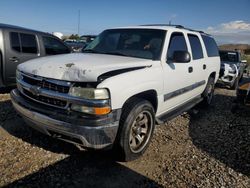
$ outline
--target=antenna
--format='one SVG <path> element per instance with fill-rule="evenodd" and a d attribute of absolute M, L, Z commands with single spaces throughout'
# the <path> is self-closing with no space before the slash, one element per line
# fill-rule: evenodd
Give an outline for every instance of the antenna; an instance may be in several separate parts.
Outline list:
<path fill-rule="evenodd" d="M 80 10 L 78 10 L 78 36 L 80 36 Z"/>

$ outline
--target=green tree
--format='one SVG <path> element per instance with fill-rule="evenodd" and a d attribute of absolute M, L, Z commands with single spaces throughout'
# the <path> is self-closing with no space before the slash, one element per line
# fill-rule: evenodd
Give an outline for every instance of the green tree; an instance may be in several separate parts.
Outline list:
<path fill-rule="evenodd" d="M 77 34 L 71 34 L 69 37 L 69 39 L 78 40 L 80 39 L 79 35 Z"/>

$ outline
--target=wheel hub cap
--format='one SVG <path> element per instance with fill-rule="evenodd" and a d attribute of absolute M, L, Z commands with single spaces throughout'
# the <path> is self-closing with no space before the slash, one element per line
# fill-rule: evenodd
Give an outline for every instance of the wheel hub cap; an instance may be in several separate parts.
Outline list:
<path fill-rule="evenodd" d="M 129 145 L 132 152 L 137 153 L 139 152 L 146 146 L 150 136 L 152 129 L 153 118 L 150 112 L 146 111 L 143 111 L 136 117 L 131 127 L 129 139 Z"/>

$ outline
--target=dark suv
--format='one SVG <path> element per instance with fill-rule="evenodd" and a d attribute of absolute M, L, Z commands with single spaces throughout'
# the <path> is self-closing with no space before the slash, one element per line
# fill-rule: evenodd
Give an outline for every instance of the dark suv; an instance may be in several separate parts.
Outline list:
<path fill-rule="evenodd" d="M 17 65 L 28 60 L 48 55 L 52 55 L 69 53 L 71 52 L 68 46 L 67 46 L 59 39 L 51 34 L 33 30 L 16 26 L 9 25 L 0 23 L 0 83 L 0 87 L 3 87 L 15 85 L 16 81 L 16 69 Z"/>
<path fill-rule="evenodd" d="M 221 62 L 220 76 L 218 82 L 225 85 L 229 85 L 231 89 L 237 89 L 239 82 L 242 79 L 243 75 L 246 65 L 244 59 L 242 62 L 241 57 L 241 55 L 239 51 L 235 51 L 221 50 L 219 51 Z"/>

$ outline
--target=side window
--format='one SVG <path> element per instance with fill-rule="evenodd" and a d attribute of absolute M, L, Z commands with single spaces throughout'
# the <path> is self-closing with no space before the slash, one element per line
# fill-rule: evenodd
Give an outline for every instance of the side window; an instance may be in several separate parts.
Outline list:
<path fill-rule="evenodd" d="M 212 37 L 205 35 L 201 35 L 205 45 L 208 57 L 220 56 L 219 55 L 218 48 L 216 43 L 214 39 Z"/>
<path fill-rule="evenodd" d="M 43 36 L 42 38 L 43 40 L 45 51 L 47 55 L 52 55 L 61 54 L 70 53 L 70 52 L 69 48 L 65 46 L 62 42 L 56 39 L 51 37 L 47 37 Z"/>
<path fill-rule="evenodd" d="M 35 35 L 29 34 L 20 33 L 21 45 L 23 54 L 24 53 L 37 53 L 38 49 L 37 51 L 37 43 Z"/>
<path fill-rule="evenodd" d="M 19 52 L 21 52 L 21 48 L 20 43 L 19 36 L 17 32 L 11 32 L 10 35 L 10 40 L 11 48 L 16 51 Z"/>
<path fill-rule="evenodd" d="M 175 51 L 187 51 L 187 47 L 185 39 L 183 33 L 173 33 L 171 36 L 169 45 L 167 55 L 167 59 L 172 59 L 173 57 L 174 50 Z"/>
<path fill-rule="evenodd" d="M 194 60 L 203 58 L 203 56 L 202 47 L 199 39 L 198 36 L 190 34 L 188 34 L 188 37 L 190 42 L 192 53 L 193 58 Z"/>

